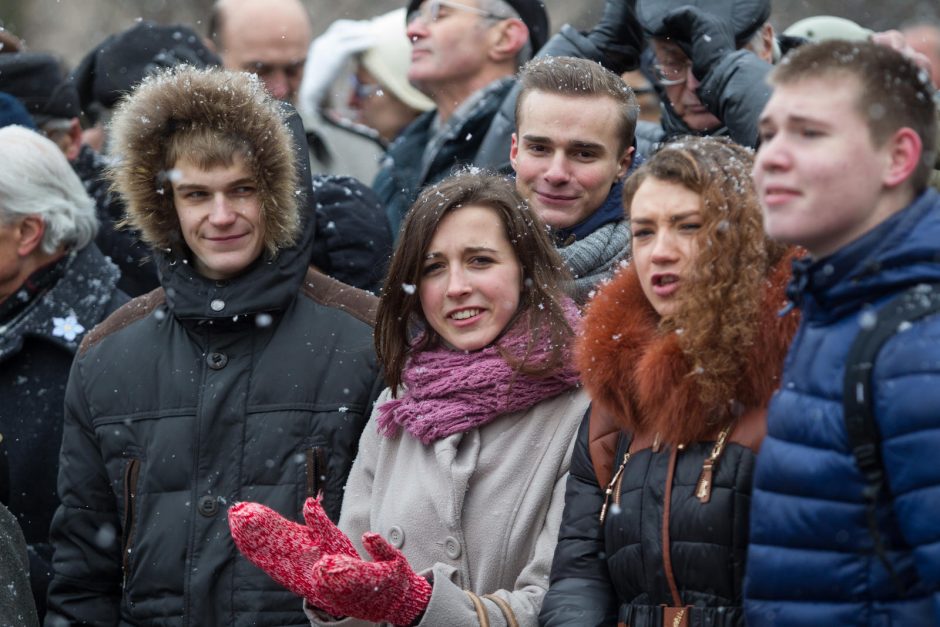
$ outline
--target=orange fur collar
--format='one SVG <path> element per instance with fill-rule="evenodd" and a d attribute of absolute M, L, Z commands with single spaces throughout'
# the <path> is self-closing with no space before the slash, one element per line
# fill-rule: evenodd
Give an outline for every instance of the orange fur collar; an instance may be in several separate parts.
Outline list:
<path fill-rule="evenodd" d="M 611 282 L 603 287 L 587 307 L 583 327 L 584 331 L 577 345 L 576 358 L 584 386 L 599 407 L 613 414 L 623 428 L 634 433 L 648 434 L 659 433 L 665 443 L 683 443 L 713 439 L 732 417 L 717 418 L 721 412 L 709 411 L 701 402 L 695 377 L 674 333 L 663 334 L 658 328 L 659 317 L 645 296 L 634 268 L 630 266 L 621 271 Z M 781 318 L 777 313 L 786 303 L 785 288 L 790 276 L 791 255 L 786 255 L 772 271 L 763 295 L 759 325 L 747 371 L 741 373 L 735 399 L 746 409 L 764 408 L 777 386 L 788 347 L 800 318 L 794 311 Z"/>

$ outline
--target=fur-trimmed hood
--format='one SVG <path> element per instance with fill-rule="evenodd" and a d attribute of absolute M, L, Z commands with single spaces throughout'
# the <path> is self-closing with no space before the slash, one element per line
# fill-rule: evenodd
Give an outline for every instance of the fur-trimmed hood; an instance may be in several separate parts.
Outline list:
<path fill-rule="evenodd" d="M 612 281 L 602 288 L 586 309 L 582 335 L 576 347 L 576 363 L 581 372 L 582 380 L 594 403 L 615 416 L 621 427 L 635 433 L 650 434 L 659 433 L 665 442 L 684 443 L 714 438 L 726 423 L 709 422 L 709 413 L 700 400 L 698 387 L 688 361 L 682 350 L 676 333 L 663 334 L 658 330 L 659 317 L 644 294 L 634 267 L 630 265 L 617 274 Z M 770 273 L 763 296 L 755 342 L 747 371 L 741 373 L 735 399 L 747 409 L 765 407 L 778 384 L 787 350 L 799 321 L 798 315 L 792 312 L 782 317 L 777 314 L 786 302 L 785 290 L 790 274 L 791 256 L 785 256 Z"/>
<path fill-rule="evenodd" d="M 216 69 L 199 69 L 189 66 L 179 66 L 148 77 L 120 104 L 112 120 L 111 135 L 116 164 L 109 173 L 115 188 L 125 199 L 128 223 L 140 231 L 143 239 L 155 249 L 169 249 L 180 245 L 182 240 L 174 206 L 166 158 L 168 138 L 177 130 L 208 128 L 218 133 L 243 139 L 250 148 L 256 169 L 265 223 L 265 244 L 270 255 L 278 249 L 293 244 L 299 234 L 300 222 L 297 198 L 297 168 L 291 146 L 291 139 L 285 124 L 285 110 L 266 92 L 262 83 L 253 75 Z"/>
<path fill-rule="evenodd" d="M 242 320 L 245 315 L 284 310 L 298 295 L 308 266 L 316 224 L 311 204 L 315 195 L 318 202 L 332 202 L 328 195 L 336 185 L 324 180 L 315 193 L 312 188 L 304 129 L 299 117 L 289 105 L 272 100 L 256 77 L 245 74 L 180 66 L 146 79 L 121 106 L 112 123 L 117 162 L 110 172 L 115 188 L 125 197 L 129 223 L 142 232 L 143 238 L 151 244 L 168 307 L 177 318 L 196 320 Z M 205 124 L 222 133 L 232 133 L 245 140 L 256 155 L 259 191 L 265 216 L 266 244 L 273 233 L 276 255 L 264 254 L 241 275 L 226 281 L 214 281 L 200 275 L 189 261 L 172 201 L 172 191 L 163 168 L 167 135 L 184 124 Z"/>

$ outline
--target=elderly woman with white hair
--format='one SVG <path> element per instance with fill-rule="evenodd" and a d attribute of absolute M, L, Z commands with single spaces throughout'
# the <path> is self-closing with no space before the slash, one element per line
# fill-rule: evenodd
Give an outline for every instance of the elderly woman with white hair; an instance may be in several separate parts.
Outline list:
<path fill-rule="evenodd" d="M 72 359 L 84 335 L 128 299 L 116 286 L 120 274 L 116 266 L 98 250 L 93 241 L 98 228 L 94 203 L 60 149 L 50 140 L 33 131 L 17 125 L 0 128 L 0 436 L 0 451 L 7 459 L 10 469 L 8 506 L 21 524 L 29 549 L 32 591 L 41 615 L 44 611 L 46 588 L 51 575 L 52 550 L 47 535 L 57 503 L 56 485 L 63 419 L 64 392 Z"/>

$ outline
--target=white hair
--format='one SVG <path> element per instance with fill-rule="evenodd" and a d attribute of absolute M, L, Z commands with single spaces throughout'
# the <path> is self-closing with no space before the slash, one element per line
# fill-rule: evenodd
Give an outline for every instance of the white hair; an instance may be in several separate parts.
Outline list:
<path fill-rule="evenodd" d="M 51 254 L 63 246 L 74 249 L 82 249 L 92 241 L 98 230 L 95 202 L 89 197 L 81 181 L 58 146 L 38 133 L 24 127 L 13 125 L 0 129 L 0 218 L 7 222 L 17 217 L 32 215 L 39 215 L 46 225 L 41 245 L 44 253 Z"/>

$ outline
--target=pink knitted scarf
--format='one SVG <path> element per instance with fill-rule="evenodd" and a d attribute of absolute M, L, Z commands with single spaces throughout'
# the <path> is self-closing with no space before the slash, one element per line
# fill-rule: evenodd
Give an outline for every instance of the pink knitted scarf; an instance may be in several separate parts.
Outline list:
<path fill-rule="evenodd" d="M 403 372 L 404 393 L 400 398 L 388 400 L 379 407 L 378 425 L 380 434 L 395 437 L 402 428 L 426 445 L 455 433 L 460 433 L 482 426 L 502 415 L 527 409 L 545 399 L 553 397 L 578 384 L 578 378 L 566 349 L 564 366 L 546 376 L 539 377 L 518 373 L 501 355 L 495 344 L 473 352 L 455 351 L 443 347 L 421 351 L 411 356 Z M 498 341 L 498 346 L 514 357 L 523 358 L 529 340 L 525 316 L 521 317 Z M 527 364 L 538 364 L 548 356 L 550 350 L 548 338 L 544 337 L 530 350 Z M 579 313 L 573 302 L 567 299 L 563 304 L 567 320 L 576 332 L 579 327 Z"/>

